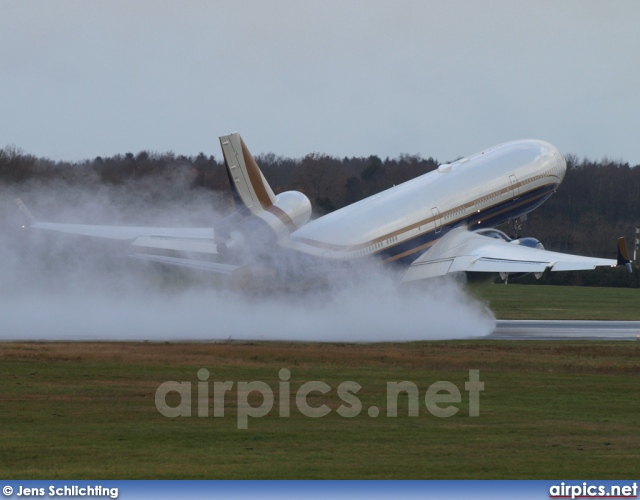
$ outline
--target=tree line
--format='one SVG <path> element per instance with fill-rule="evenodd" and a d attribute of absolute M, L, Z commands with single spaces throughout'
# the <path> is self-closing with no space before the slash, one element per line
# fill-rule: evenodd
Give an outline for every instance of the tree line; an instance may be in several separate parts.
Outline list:
<path fill-rule="evenodd" d="M 566 178 L 554 196 L 527 217 L 519 236 L 535 236 L 550 250 L 611 258 L 615 256 L 615 241 L 620 236 L 626 236 L 632 254 L 636 227 L 640 226 L 640 167 L 605 158 L 597 162 L 568 155 Z M 196 189 L 217 193 L 211 199 L 215 209 L 223 211 L 232 209 L 228 178 L 222 161 L 203 153 L 191 156 L 145 151 L 76 162 L 54 161 L 33 156 L 13 146 L 0 149 L 0 186 L 11 187 L 27 184 L 63 191 L 67 188 L 95 189 L 98 185 L 127 189 L 155 201 L 188 199 Z M 322 215 L 438 168 L 439 162 L 433 158 L 410 155 L 382 159 L 377 156 L 337 158 L 318 153 L 311 153 L 301 158 L 289 158 L 270 153 L 256 156 L 256 161 L 276 193 L 288 190 L 297 190 L 305 193 L 311 201 L 316 215 Z M 637 266 L 633 278 L 608 270 L 586 273 L 550 273 L 538 283 L 566 284 L 640 286 Z M 514 227 L 506 225 L 501 228 L 514 237 Z"/>

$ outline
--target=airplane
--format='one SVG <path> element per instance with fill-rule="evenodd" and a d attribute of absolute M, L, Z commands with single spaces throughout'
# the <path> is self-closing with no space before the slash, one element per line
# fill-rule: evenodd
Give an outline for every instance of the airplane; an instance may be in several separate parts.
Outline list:
<path fill-rule="evenodd" d="M 599 266 L 624 266 L 631 270 L 624 237 L 618 240 L 618 258 L 614 260 L 559 253 L 546 250 L 541 242 L 532 237 L 511 238 L 495 227 L 508 221 L 520 221 L 556 192 L 566 173 L 566 162 L 557 147 L 540 140 L 519 140 L 503 143 L 449 163 L 442 164 L 437 169 L 316 219 L 311 219 L 312 207 L 307 195 L 297 191 L 274 193 L 240 135 L 233 133 L 219 138 L 236 211 L 208 228 L 173 228 L 106 226 L 37 222 L 19 198 L 15 201 L 28 219 L 30 228 L 125 241 L 142 250 L 132 255 L 138 259 L 230 276 L 239 275 L 253 268 L 273 267 L 288 277 L 314 269 L 321 275 L 329 269 L 344 272 L 359 262 L 375 260 L 397 270 L 400 282 L 411 282 L 457 273 L 495 277 L 497 272 L 503 280 L 532 273 L 540 277 L 544 271 L 569 271 L 594 269 Z"/>

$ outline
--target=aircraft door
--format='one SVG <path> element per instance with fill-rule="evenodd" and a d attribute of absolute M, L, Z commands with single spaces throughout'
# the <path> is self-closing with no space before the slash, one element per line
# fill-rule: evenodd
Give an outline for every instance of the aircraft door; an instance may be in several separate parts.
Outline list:
<path fill-rule="evenodd" d="M 510 175 L 509 177 L 511 185 L 512 195 L 512 199 L 516 201 L 519 197 L 519 190 L 518 183 L 517 179 L 515 175 Z"/>
<path fill-rule="evenodd" d="M 441 224 L 440 215 L 438 210 L 437 207 L 432 207 L 432 212 L 434 220 L 435 232 L 436 234 L 440 233 L 441 229 Z"/>

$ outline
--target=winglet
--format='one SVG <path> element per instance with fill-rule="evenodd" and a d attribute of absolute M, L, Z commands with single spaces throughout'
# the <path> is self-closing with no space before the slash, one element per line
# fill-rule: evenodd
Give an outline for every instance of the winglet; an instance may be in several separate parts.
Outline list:
<path fill-rule="evenodd" d="M 630 261 L 628 255 L 626 243 L 626 239 L 624 237 L 620 237 L 618 240 L 617 261 L 617 265 L 626 267 L 629 272 L 632 272 Z"/>
<path fill-rule="evenodd" d="M 22 213 L 28 220 L 30 225 L 34 224 L 37 222 L 36 220 L 20 198 L 15 198 L 14 201 Z"/>

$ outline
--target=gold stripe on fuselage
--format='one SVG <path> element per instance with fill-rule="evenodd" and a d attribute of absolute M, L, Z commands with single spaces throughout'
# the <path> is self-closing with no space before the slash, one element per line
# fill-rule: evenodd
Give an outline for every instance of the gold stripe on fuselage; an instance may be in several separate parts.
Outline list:
<path fill-rule="evenodd" d="M 356 251 L 384 241 L 421 226 L 434 222 L 439 219 L 442 220 L 448 214 L 461 209 L 466 210 L 474 206 L 484 198 L 502 194 L 511 191 L 513 187 L 498 190 L 466 203 L 453 208 L 444 212 L 438 216 L 432 216 L 394 231 L 383 236 L 373 239 L 368 242 L 354 245 L 342 245 L 322 242 L 305 238 L 294 238 L 295 241 L 307 244 L 318 248 L 348 252 Z M 433 241 L 384 260 L 385 263 L 393 261 L 424 249 L 434 244 L 438 240 Z M 505 208 L 496 213 L 491 215 L 492 217 L 503 213 L 545 196 L 548 193 L 541 193 L 540 195 L 524 200 L 517 204 Z M 447 225 L 453 225 L 467 218 L 482 219 L 482 212 L 474 214 L 472 213 L 447 223 Z M 402 240 L 371 253 L 370 255 L 386 251 L 398 245 L 407 243 L 408 240 Z M 533 191 L 558 184 L 549 183 L 526 192 L 520 194 L 519 197 L 524 197 Z M 505 200 L 483 209 L 485 211 L 505 203 Z M 526 182 L 519 182 L 513 186 L 519 188 L 528 183 Z"/>

